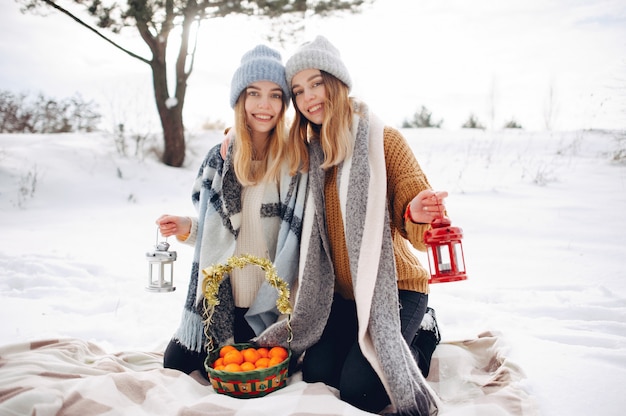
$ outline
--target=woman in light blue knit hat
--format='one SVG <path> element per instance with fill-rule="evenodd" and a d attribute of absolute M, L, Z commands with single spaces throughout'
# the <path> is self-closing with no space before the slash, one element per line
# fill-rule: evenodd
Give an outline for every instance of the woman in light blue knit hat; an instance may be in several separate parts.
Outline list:
<path fill-rule="evenodd" d="M 444 211 L 443 200 L 448 193 L 433 191 L 406 141 L 399 131 L 386 125 L 370 112 L 366 104 L 349 96 L 352 80 L 338 50 L 322 35 L 298 49 L 286 64 L 286 73 L 296 112 L 290 132 L 290 143 L 297 149 L 291 168 L 308 170 L 309 189 L 300 255 L 301 271 L 291 324 L 293 332 L 292 351 L 303 354 L 303 379 L 308 382 L 323 382 L 338 389 L 341 399 L 371 413 L 424 416 L 438 413 L 439 404 L 435 394 L 423 378 L 428 372 L 431 354 L 440 340 L 433 310 L 427 307 L 429 274 L 408 246 L 425 251 L 424 234 L 434 219 L 442 217 Z M 263 333 L 257 341 L 270 345 L 280 340 L 288 330 L 283 322 L 277 322 Z"/>
<path fill-rule="evenodd" d="M 169 343 L 164 355 L 164 367 L 181 370 L 188 374 L 199 371 L 202 377 L 208 378 L 204 365 L 208 348 L 219 348 L 223 345 L 248 341 L 277 320 L 279 313 L 276 309 L 277 291 L 265 281 L 264 272 L 256 266 L 247 266 L 226 275 L 219 287 L 219 303 L 206 327 L 203 303 L 202 270 L 216 264 L 223 264 L 233 255 L 248 254 L 272 260 L 279 276 L 289 284 L 295 280 L 298 264 L 299 241 L 307 182 L 307 174 L 290 174 L 286 157 L 287 134 L 284 120 L 290 94 L 280 53 L 264 45 L 259 45 L 244 54 L 232 78 L 229 102 L 235 113 L 235 126 L 227 132 L 224 140 L 230 144 L 223 157 L 220 153 L 220 144 L 211 149 L 201 165 L 192 190 L 192 201 L 197 211 L 196 217 L 164 215 L 156 220 L 163 237 L 175 236 L 178 241 L 195 247 L 189 286 L 180 326 Z"/>

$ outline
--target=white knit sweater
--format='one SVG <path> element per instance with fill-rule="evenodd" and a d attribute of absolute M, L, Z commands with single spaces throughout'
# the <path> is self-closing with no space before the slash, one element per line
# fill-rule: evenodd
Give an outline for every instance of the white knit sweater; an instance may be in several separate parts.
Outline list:
<path fill-rule="evenodd" d="M 279 217 L 271 218 L 268 223 L 261 223 L 258 219 L 266 186 L 274 186 L 263 182 L 257 185 L 244 187 L 242 194 L 242 221 L 239 236 L 236 242 L 235 255 L 249 254 L 263 258 L 274 259 L 277 238 L 280 221 Z M 231 273 L 231 281 L 235 306 L 248 309 L 253 303 L 265 277 L 263 270 L 253 264 L 240 269 L 233 269 Z"/>

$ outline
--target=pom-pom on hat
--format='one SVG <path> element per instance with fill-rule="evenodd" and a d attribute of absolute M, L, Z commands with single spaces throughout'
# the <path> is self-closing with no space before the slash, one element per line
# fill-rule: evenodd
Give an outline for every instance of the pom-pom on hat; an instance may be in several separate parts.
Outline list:
<path fill-rule="evenodd" d="M 294 76 L 299 72 L 306 69 L 318 69 L 333 75 L 347 85 L 349 91 L 352 86 L 352 81 L 349 72 L 341 59 L 339 51 L 324 36 L 318 36 L 312 41 L 304 44 L 298 50 L 286 63 L 286 74 L 288 83 L 290 84 Z"/>
<path fill-rule="evenodd" d="M 238 98 L 243 90 L 252 83 L 258 81 L 270 81 L 278 84 L 283 92 L 283 99 L 288 105 L 290 96 L 290 89 L 286 82 L 285 68 L 282 63 L 282 59 L 279 52 L 265 45 L 259 45 L 254 48 L 243 55 L 241 59 L 241 65 L 235 72 L 231 82 L 230 105 L 234 108 Z"/>

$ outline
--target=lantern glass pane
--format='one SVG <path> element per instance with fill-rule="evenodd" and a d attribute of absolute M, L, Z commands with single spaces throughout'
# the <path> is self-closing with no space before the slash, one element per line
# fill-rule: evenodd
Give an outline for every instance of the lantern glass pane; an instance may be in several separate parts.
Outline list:
<path fill-rule="evenodd" d="M 451 263 L 450 248 L 446 245 L 436 246 L 438 261 L 438 267 L 440 272 L 449 272 L 453 269 L 451 267 Z"/>
<path fill-rule="evenodd" d="M 465 267 L 463 253 L 461 244 L 457 242 L 456 241 L 453 245 L 454 261 L 459 272 L 465 272 Z"/>
<path fill-rule="evenodd" d="M 436 274 L 434 255 L 433 250 L 431 246 L 428 246 L 427 252 L 428 254 L 429 267 L 431 274 Z"/>

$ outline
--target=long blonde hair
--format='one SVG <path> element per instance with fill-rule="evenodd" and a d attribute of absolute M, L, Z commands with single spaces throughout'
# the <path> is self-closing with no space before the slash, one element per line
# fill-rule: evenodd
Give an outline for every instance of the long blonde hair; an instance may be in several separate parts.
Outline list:
<path fill-rule="evenodd" d="M 296 112 L 289 134 L 289 144 L 292 148 L 289 152 L 289 164 L 291 175 L 299 169 L 307 172 L 309 168 L 309 160 L 307 144 L 308 140 L 320 139 L 324 155 L 324 161 L 321 166 L 322 170 L 339 164 L 351 155 L 353 144 L 353 135 L 351 131 L 353 116 L 353 108 L 348 87 L 336 77 L 324 71 L 320 71 L 326 92 L 326 99 L 324 105 L 324 119 L 321 125 L 316 125 L 308 121 L 297 108 L 295 95 L 292 99 Z"/>
<path fill-rule="evenodd" d="M 275 128 L 270 133 L 266 146 L 262 155 L 256 155 L 253 148 L 250 128 L 246 123 L 245 100 L 245 89 L 239 97 L 234 107 L 235 119 L 235 138 L 233 160 L 234 169 L 238 180 L 244 186 L 256 185 L 262 181 L 278 181 L 280 174 L 282 158 L 286 151 L 287 139 L 285 116 L 287 105 L 284 100 Z M 257 167 L 253 166 L 253 160 L 259 160 L 263 162 Z"/>

